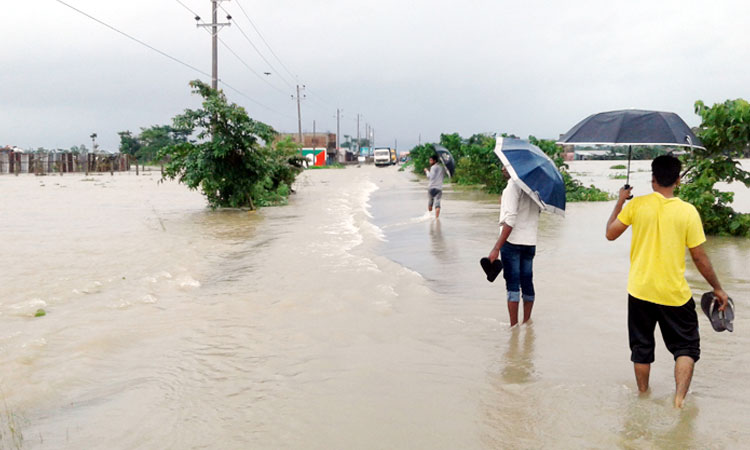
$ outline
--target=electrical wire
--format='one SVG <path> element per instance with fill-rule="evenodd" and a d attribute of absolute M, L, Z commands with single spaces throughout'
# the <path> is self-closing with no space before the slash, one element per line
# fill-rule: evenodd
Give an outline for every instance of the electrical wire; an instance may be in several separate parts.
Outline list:
<path fill-rule="evenodd" d="M 280 79 L 291 89 L 295 88 L 286 78 L 281 75 L 279 70 L 265 57 L 235 20 L 233 24 L 263 60 L 278 74 Z M 236 3 L 271 53 L 285 70 L 294 77 L 278 57 L 265 39 L 260 31 L 251 19 L 238 0 Z M 228 50 L 247 68 L 255 75 L 271 87 L 285 95 L 285 93 L 262 77 L 246 62 L 223 40 L 219 39 L 222 44 Z M 312 95 L 310 98 L 313 102 L 312 106 L 324 113 L 328 113 L 328 107 L 335 107 L 321 96 L 306 88 Z M 200 16 L 196 12 L 186 5 L 180 0 L 176 0 L 180 5 L 196 17 Z M 231 12 L 221 5 L 219 5 L 224 12 L 231 15 Z M 291 118 L 291 116 L 284 115 L 284 117 Z M 277 114 L 283 114 L 276 111 Z"/>
<path fill-rule="evenodd" d="M 240 32 L 257 53 L 274 71 L 278 76 L 290 89 L 294 89 L 294 86 L 288 82 L 286 78 L 282 76 L 280 71 L 264 56 L 258 48 L 240 26 L 235 22 L 234 25 Z M 232 14 L 226 10 L 223 6 L 219 6 L 228 14 Z"/>
<path fill-rule="evenodd" d="M 337 107 L 327 101 L 321 96 L 317 94 L 313 91 L 308 88 L 307 91 L 311 93 L 316 99 L 324 103 L 328 106 L 331 107 L 335 108 Z"/>
<path fill-rule="evenodd" d="M 290 95 L 272 84 L 258 73 L 247 63 L 223 40 L 219 37 L 219 42 L 237 58 L 242 64 L 262 81 L 267 84 L 272 88 L 279 92 L 285 96 Z"/>
<path fill-rule="evenodd" d="M 152 50 L 182 65 L 210 78 L 212 78 L 212 75 L 194 66 L 168 54 L 134 37 L 79 9 L 69 4 L 62 0 L 54 0 L 59 3 L 100 24 Z M 219 81 L 224 85 L 259 106 L 267 110 L 286 117 L 290 117 L 271 108 L 266 106 L 234 87 L 220 80 Z"/>
<path fill-rule="evenodd" d="M 198 14 L 186 5 L 180 0 L 176 0 L 177 2 L 178 3 L 194 15 L 194 17 L 199 18 L 199 14 Z"/>
<path fill-rule="evenodd" d="M 254 29 L 271 53 L 276 59 L 279 63 L 293 79 L 297 78 L 286 66 L 277 55 L 272 48 L 265 39 L 260 31 L 242 6 L 239 0 L 235 2 Z"/>
<path fill-rule="evenodd" d="M 79 13 L 116 32 L 168 58 L 193 70 L 209 77 L 211 77 L 211 75 L 205 72 L 162 51 L 130 35 L 102 21 L 79 9 L 61 0 L 55 0 L 58 2 Z"/>
<path fill-rule="evenodd" d="M 246 62 L 225 42 L 220 38 L 218 38 L 219 42 L 237 58 L 242 64 L 262 81 L 267 84 L 272 88 L 276 90 L 286 96 L 289 94 L 281 90 L 269 82 L 258 73 Z M 190 12 L 196 16 L 194 17 L 199 17 L 197 13 L 190 8 L 181 1 L 179 0 L 175 0 L 183 7 Z M 201 25 L 207 25 L 206 21 L 201 21 Z M 204 28 L 210 35 L 212 31 L 209 31 L 205 26 Z"/>

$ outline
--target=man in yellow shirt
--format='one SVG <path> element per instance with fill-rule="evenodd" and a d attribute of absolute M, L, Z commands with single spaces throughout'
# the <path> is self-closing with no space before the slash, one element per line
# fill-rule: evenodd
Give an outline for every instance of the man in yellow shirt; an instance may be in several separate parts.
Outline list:
<path fill-rule="evenodd" d="M 632 224 L 630 259 L 631 264 L 628 281 L 628 322 L 631 356 L 639 392 L 647 392 L 649 383 L 650 365 L 654 360 L 654 329 L 658 322 L 665 345 L 675 358 L 675 390 L 674 407 L 681 408 L 692 378 L 694 365 L 700 356 L 700 341 L 697 316 L 691 291 L 684 276 L 685 268 L 685 247 L 689 249 L 692 259 L 700 273 L 712 287 L 723 312 L 729 298 L 722 288 L 702 245 L 706 241 L 700 217 L 694 206 L 674 196 L 674 191 L 680 182 L 681 162 L 672 154 L 656 157 L 652 163 L 652 185 L 653 193 L 635 198 L 625 205 L 632 189 L 627 186 L 621 189 L 613 211 L 607 222 L 606 236 L 608 240 L 615 240 Z"/>

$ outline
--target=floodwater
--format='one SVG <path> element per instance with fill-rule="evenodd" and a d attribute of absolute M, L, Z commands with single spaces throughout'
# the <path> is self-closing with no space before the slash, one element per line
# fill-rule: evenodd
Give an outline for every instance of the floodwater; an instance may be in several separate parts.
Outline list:
<path fill-rule="evenodd" d="M 701 314 L 703 349 L 685 409 L 672 409 L 673 363 L 660 342 L 648 397 L 638 397 L 627 347 L 626 308 L 629 232 L 613 243 L 602 236 L 613 202 L 569 204 L 566 218 L 543 214 L 535 268 L 537 295 L 533 324 L 509 329 L 502 279 L 489 284 L 477 261 L 488 253 L 497 235 L 497 198 L 447 186 L 439 222 L 426 214 L 426 182 L 395 168 L 366 167 L 304 172 L 289 205 L 257 212 L 208 210 L 201 195 L 172 182 L 157 184 L 158 175 L 0 177 L 0 448 L 49 449 L 216 448 L 373 449 L 390 448 L 739 448 L 750 439 L 750 359 L 750 322 L 743 313 L 750 299 L 747 264 L 750 259 L 750 239 L 710 238 L 706 248 L 727 291 L 734 297 L 738 313 L 734 333 L 715 333 Z M 570 167 L 582 178 L 614 191 L 624 181 L 610 179 L 612 162 L 573 162 Z M 635 162 L 632 182 L 638 194 L 649 192 L 647 165 Z M 690 262 L 686 275 L 696 295 L 709 289 Z M 738 209 L 750 212 L 750 195 L 738 189 Z"/>

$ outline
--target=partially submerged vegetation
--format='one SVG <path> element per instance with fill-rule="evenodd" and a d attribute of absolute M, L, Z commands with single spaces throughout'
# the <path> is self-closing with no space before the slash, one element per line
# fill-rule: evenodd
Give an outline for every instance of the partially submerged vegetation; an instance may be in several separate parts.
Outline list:
<path fill-rule="evenodd" d="M 456 133 L 451 134 L 442 134 L 439 143 L 450 151 L 456 160 L 456 171 L 452 181 L 460 185 L 470 185 L 481 186 L 487 193 L 501 193 L 507 183 L 501 172 L 502 164 L 494 152 L 496 140 L 494 136 L 485 134 L 476 134 L 465 140 Z M 551 140 L 541 140 L 530 135 L 529 140 L 534 144 L 538 146 L 553 160 L 563 176 L 566 188 L 566 200 L 570 202 L 581 201 L 604 201 L 612 199 L 612 195 L 593 186 L 587 187 L 572 177 L 562 155 L 562 148 L 558 146 Z M 411 155 L 415 173 L 422 173 L 429 164 L 429 157 L 435 150 L 434 144 L 424 144 L 411 149 Z"/>
<path fill-rule="evenodd" d="M 2 389 L 0 389 L 0 394 L 3 398 L 3 408 L 0 412 L 0 449 L 20 449 L 23 447 L 24 437 L 19 424 L 19 419 L 18 415 L 11 411 L 6 402 L 4 393 Z"/>
<path fill-rule="evenodd" d="M 346 166 L 340 163 L 336 162 L 337 163 L 330 164 L 323 166 L 309 166 L 308 169 L 316 170 L 325 169 L 342 169 L 346 168 Z"/>
<path fill-rule="evenodd" d="M 258 207 L 285 203 L 291 191 L 291 186 L 297 175 L 302 171 L 304 159 L 299 153 L 297 145 L 289 138 L 277 140 L 278 134 L 272 127 L 262 122 L 251 119 L 243 108 L 233 103 L 229 104 L 224 94 L 197 80 L 190 82 L 193 92 L 203 96 L 202 109 L 189 110 L 173 118 L 173 128 L 197 139 L 171 144 L 158 150 L 157 158 L 165 161 L 163 178 L 177 179 L 192 189 L 199 189 L 206 197 L 211 208 L 226 207 L 258 209 Z"/>
<path fill-rule="evenodd" d="M 695 148 L 681 158 L 686 166 L 683 182 L 679 188 L 678 195 L 695 206 L 701 215 L 705 231 L 710 234 L 750 237 L 750 214 L 745 214 L 734 211 L 730 205 L 734 199 L 734 193 L 720 191 L 714 186 L 718 182 L 740 182 L 750 189 L 750 172 L 743 170 L 736 158 L 750 157 L 750 104 L 741 98 L 718 103 L 709 108 L 701 101 L 695 102 L 695 111 L 703 119 L 697 133 L 706 149 Z"/>

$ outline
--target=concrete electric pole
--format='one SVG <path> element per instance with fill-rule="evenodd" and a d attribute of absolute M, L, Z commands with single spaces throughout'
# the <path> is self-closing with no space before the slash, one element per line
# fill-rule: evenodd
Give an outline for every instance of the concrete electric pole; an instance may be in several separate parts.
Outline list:
<path fill-rule="evenodd" d="M 339 159 L 340 143 L 340 109 L 337 108 L 336 117 L 337 121 L 336 142 L 336 155 L 337 159 Z"/>
<path fill-rule="evenodd" d="M 226 16 L 227 22 L 223 23 L 217 23 L 217 11 L 220 2 L 230 0 L 211 0 L 212 6 L 212 23 L 197 23 L 197 27 L 211 27 L 212 45 L 212 83 L 211 85 L 214 90 L 218 89 L 218 31 L 225 26 L 230 26 L 231 16 L 229 15 Z M 196 16 L 195 19 L 197 22 L 201 20 L 199 16 Z"/>
<path fill-rule="evenodd" d="M 360 153 L 360 115 L 358 112 L 357 117 L 357 157 L 359 157 Z"/>
<path fill-rule="evenodd" d="M 301 120 L 301 108 L 300 103 L 301 99 L 306 97 L 304 94 L 300 97 L 300 85 L 296 85 L 296 97 L 298 117 L 298 135 L 299 143 L 302 148 L 303 144 L 302 135 Z M 305 90 L 305 85 L 302 85 L 302 89 Z M 293 100 L 295 97 L 293 94 L 292 96 Z"/>

